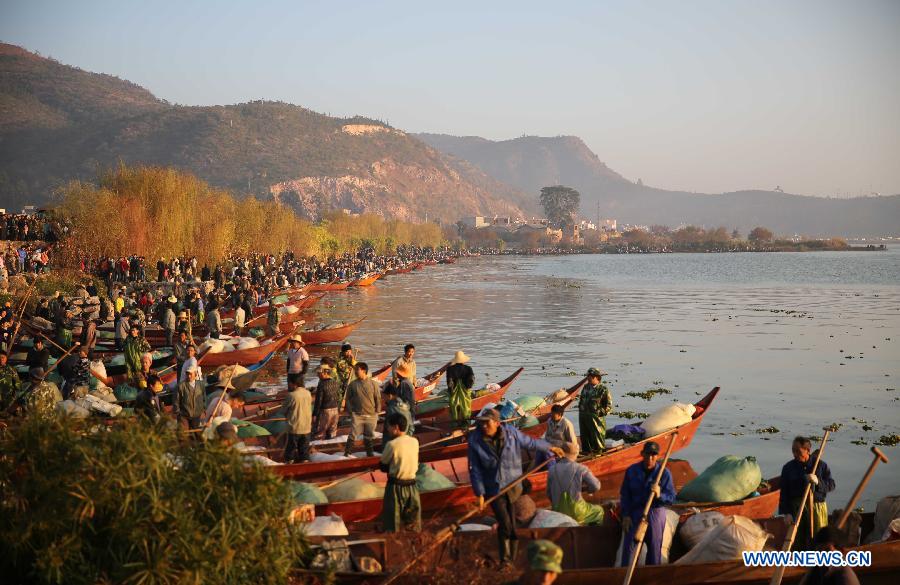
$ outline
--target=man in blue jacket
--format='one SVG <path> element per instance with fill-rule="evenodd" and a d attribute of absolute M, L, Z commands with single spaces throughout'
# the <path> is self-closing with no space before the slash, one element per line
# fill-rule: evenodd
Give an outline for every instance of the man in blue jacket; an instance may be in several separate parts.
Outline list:
<path fill-rule="evenodd" d="M 536 462 L 554 455 L 562 457 L 563 451 L 540 439 L 536 439 L 524 434 L 512 425 L 501 423 L 498 410 L 490 409 L 477 418 L 477 428 L 470 433 L 468 440 L 468 460 L 470 479 L 473 491 L 478 498 L 479 510 L 484 507 L 485 497 L 494 496 L 523 474 L 522 449 L 530 452 Z M 498 535 L 500 562 L 513 563 L 517 552 L 516 524 L 513 505 L 523 491 L 520 483 L 500 497 L 493 501 L 491 505 L 498 523 Z"/>
<path fill-rule="evenodd" d="M 622 549 L 622 567 L 630 564 L 635 534 L 639 526 L 646 503 L 652 493 L 655 497 L 648 516 L 648 525 L 644 541 L 647 548 L 646 565 L 654 565 L 661 564 L 662 539 L 666 522 L 665 506 L 674 502 L 676 497 L 673 479 L 668 469 L 664 470 L 658 485 L 653 485 L 659 473 L 661 465 L 659 461 L 659 445 L 653 441 L 648 441 L 642 449 L 642 461 L 631 465 L 627 470 L 620 491 L 620 500 L 622 523 L 625 538 Z"/>

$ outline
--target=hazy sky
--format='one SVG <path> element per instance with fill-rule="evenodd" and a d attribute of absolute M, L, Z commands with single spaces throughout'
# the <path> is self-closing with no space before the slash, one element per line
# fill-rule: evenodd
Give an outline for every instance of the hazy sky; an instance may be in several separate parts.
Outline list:
<path fill-rule="evenodd" d="M 900 192 L 900 0 L 589 2 L 409 2 L 191 1 L 0 1 L 0 38 L 84 69 L 114 74 L 145 86 L 163 99 L 182 104 L 224 104 L 259 99 L 283 100 L 335 115 L 361 114 L 381 118 L 402 129 L 505 139 L 523 135 L 580 135 L 607 165 L 629 178 L 660 187 L 709 192 L 781 186 L 788 192 L 822 195 Z"/>

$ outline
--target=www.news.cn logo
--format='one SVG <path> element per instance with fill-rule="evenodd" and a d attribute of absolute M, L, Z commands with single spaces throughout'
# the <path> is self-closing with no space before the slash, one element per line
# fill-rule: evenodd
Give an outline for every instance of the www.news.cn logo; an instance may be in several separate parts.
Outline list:
<path fill-rule="evenodd" d="M 845 554 L 840 551 L 745 551 L 742 553 L 745 567 L 775 567 L 779 566 L 792 567 L 816 567 L 820 566 L 835 567 L 866 567 L 871 566 L 871 551 L 849 551 Z"/>

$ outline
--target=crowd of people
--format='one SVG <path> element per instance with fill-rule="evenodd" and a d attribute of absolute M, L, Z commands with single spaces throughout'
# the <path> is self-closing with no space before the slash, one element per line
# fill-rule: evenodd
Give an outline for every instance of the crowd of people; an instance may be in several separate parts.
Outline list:
<path fill-rule="evenodd" d="M 52 218 L 40 213 L 23 214 L 3 213 L 0 217 L 0 240 L 11 241 L 32 241 L 55 242 L 64 228 Z"/>
<path fill-rule="evenodd" d="M 47 271 L 50 263 L 51 248 L 45 244 L 28 243 L 20 242 L 17 246 L 7 242 L 4 250 L 0 251 L 0 290 L 4 290 L 12 276 L 23 273 L 39 274 Z"/>

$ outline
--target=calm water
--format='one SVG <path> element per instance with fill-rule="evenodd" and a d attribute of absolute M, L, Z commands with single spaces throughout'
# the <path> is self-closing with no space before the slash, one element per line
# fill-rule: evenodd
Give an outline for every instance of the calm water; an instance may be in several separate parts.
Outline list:
<path fill-rule="evenodd" d="M 843 507 L 871 459 L 867 446 L 850 443 L 861 440 L 871 444 L 883 435 L 900 431 L 900 249 L 879 253 L 674 254 L 660 255 L 537 257 L 481 257 L 385 279 L 370 288 L 329 295 L 320 310 L 325 320 L 368 318 L 348 340 L 360 349 L 359 359 L 377 367 L 400 354 L 403 343 L 415 342 L 420 373 L 434 370 L 460 348 L 470 355 L 479 383 L 499 380 L 521 365 L 526 368 L 510 395 L 543 394 L 572 384 L 591 365 L 607 369 L 617 411 L 651 412 L 673 400 L 692 402 L 716 385 L 723 389 L 690 447 L 678 456 L 689 459 L 698 472 L 724 454 L 757 456 L 765 477 L 776 475 L 790 456 L 790 440 L 796 434 L 822 435 L 822 426 L 835 422 L 844 425 L 826 448 L 825 459 L 832 468 L 838 487 L 829 500 L 831 508 Z M 881 496 L 900 493 L 900 448 L 882 447 L 892 463 L 879 469 L 861 501 L 870 510 Z M 672 395 L 657 395 L 650 402 L 624 394 L 656 387 L 671 389 Z M 610 416 L 608 427 L 626 421 Z M 778 433 L 756 432 L 774 426 Z"/>

